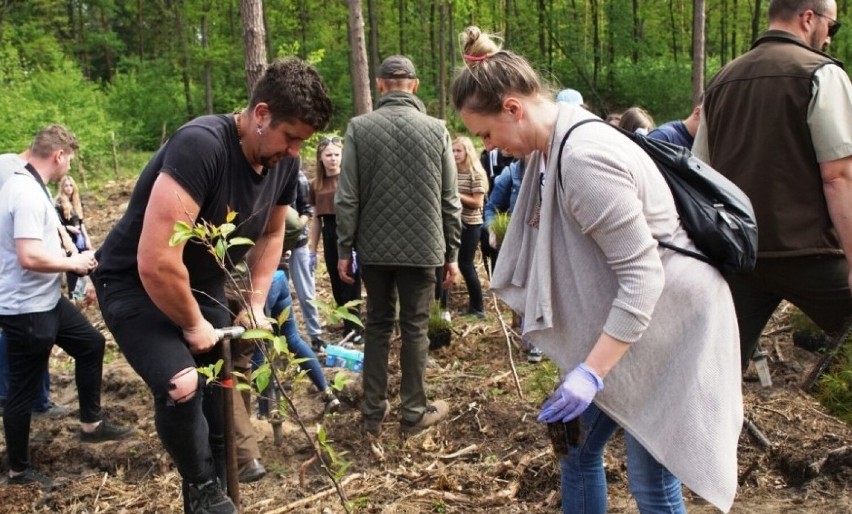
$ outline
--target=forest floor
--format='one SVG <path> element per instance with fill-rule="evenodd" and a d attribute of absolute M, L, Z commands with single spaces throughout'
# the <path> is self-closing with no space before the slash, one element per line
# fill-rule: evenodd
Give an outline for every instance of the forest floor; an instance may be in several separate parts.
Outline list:
<path fill-rule="evenodd" d="M 295 401 L 310 431 L 321 421 L 335 447 L 351 465 L 342 481 L 354 512 L 375 513 L 560 513 L 559 473 L 544 426 L 536 422 L 537 406 L 552 386 L 554 371 L 548 363 L 528 364 L 514 340 L 511 348 L 525 398 L 519 398 L 510 370 L 507 344 L 492 300 L 485 320 L 455 316 L 453 345 L 434 352 L 428 374 L 428 394 L 446 400 L 452 406 L 448 420 L 418 435 L 405 438 L 398 433 L 399 354 L 394 350 L 390 359 L 390 392 L 393 409 L 376 444 L 361 436 L 357 380 L 345 391 L 341 412 L 321 420 L 321 404 L 315 393 L 296 390 Z M 57 349 L 51 363 L 53 401 L 74 407 L 74 414 L 59 420 L 37 419 L 33 422 L 30 448 L 33 465 L 59 483 L 50 494 L 31 486 L 0 485 L 0 513 L 44 512 L 83 513 L 181 513 L 180 478 L 155 433 L 151 394 L 123 359 L 94 306 L 84 311 L 107 336 L 107 357 L 103 375 L 103 405 L 109 419 L 137 424 L 135 438 L 93 445 L 79 442 L 73 362 Z M 852 513 L 852 428 L 831 415 L 811 396 L 801 391 L 799 384 L 817 357 L 792 345 L 787 308 L 781 308 L 768 328 L 761 343 L 769 352 L 773 386 L 763 389 L 750 370 L 744 384 L 745 412 L 771 445 L 766 447 L 746 430 L 741 433 L 739 451 L 740 488 L 731 513 Z M 284 421 L 282 445 L 275 445 L 269 423 L 255 420 L 267 476 L 260 481 L 239 487 L 245 513 L 344 513 L 331 482 L 315 464 L 305 464 L 311 457 L 310 447 L 294 422 Z M 96 244 L 101 241 L 128 201 L 131 183 L 113 184 L 87 200 L 89 230 Z M 617 435 L 605 455 L 609 488 L 609 513 L 637 513 L 628 491 L 622 435 Z M 701 514 L 719 511 L 685 490 L 688 511 Z M 456 287 L 450 303 L 457 313 L 463 310 L 465 293 L 462 285 Z M 322 299 L 329 301 L 328 286 L 319 273 Z M 326 369 L 330 379 L 338 370 Z M 507 325 L 512 316 L 501 313 Z M 329 328 L 330 339 L 339 334 Z"/>

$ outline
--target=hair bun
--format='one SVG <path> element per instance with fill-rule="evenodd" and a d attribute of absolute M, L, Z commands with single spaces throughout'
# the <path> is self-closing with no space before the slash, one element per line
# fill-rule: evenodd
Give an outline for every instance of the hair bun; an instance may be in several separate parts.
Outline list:
<path fill-rule="evenodd" d="M 464 61 L 468 64 L 476 63 L 484 60 L 501 50 L 499 46 L 488 34 L 482 32 L 480 28 L 475 26 L 467 26 L 459 36 L 460 44 L 462 51 Z"/>

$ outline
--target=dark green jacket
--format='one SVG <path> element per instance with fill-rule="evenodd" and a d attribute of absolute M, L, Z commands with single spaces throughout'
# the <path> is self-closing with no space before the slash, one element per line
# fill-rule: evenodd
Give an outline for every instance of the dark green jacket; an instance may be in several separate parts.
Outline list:
<path fill-rule="evenodd" d="M 381 98 L 375 111 L 352 119 L 346 131 L 342 160 L 342 168 L 335 200 L 339 256 L 344 259 L 355 247 L 360 264 L 423 267 L 437 267 L 457 260 L 461 228 L 460 214 L 461 206 L 458 194 L 456 171 L 449 134 L 443 122 L 426 114 L 424 104 L 415 95 L 393 90 Z"/>

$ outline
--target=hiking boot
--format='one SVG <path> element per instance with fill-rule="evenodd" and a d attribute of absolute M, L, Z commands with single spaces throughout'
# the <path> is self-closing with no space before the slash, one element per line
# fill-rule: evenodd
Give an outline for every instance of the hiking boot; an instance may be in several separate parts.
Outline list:
<path fill-rule="evenodd" d="M 12 475 L 10 471 L 7 484 L 12 485 L 18 485 L 37 484 L 45 491 L 50 491 L 53 487 L 53 481 L 48 477 L 31 468 L 27 468 L 26 470 L 18 474 Z"/>
<path fill-rule="evenodd" d="M 123 426 L 115 425 L 106 420 L 102 420 L 93 432 L 88 432 L 80 431 L 80 438 L 82 442 L 97 443 L 113 440 L 119 440 L 129 437 L 135 433 L 135 426 L 131 425 L 127 426 Z"/>
<path fill-rule="evenodd" d="M 32 416 L 35 418 L 44 418 L 57 419 L 68 415 L 73 411 L 70 407 L 59 405 L 51 401 L 45 410 L 36 411 L 32 411 Z"/>
<path fill-rule="evenodd" d="M 365 417 L 363 418 L 362 431 L 364 435 L 370 435 L 376 437 L 378 437 L 381 433 L 384 420 L 389 414 L 391 409 L 389 402 L 386 405 L 384 416 L 380 418 L 369 418 Z"/>
<path fill-rule="evenodd" d="M 402 432 L 412 434 L 419 432 L 436 424 L 443 420 L 448 414 L 448 406 L 446 402 L 442 400 L 437 400 L 432 403 L 427 405 L 423 414 L 418 422 L 411 422 L 404 419 L 400 422 L 400 427 Z"/>
<path fill-rule="evenodd" d="M 318 354 L 320 353 L 324 353 L 325 349 L 329 344 L 320 337 L 314 337 L 311 341 L 311 345 L 314 352 Z"/>
<path fill-rule="evenodd" d="M 324 410 L 324 415 L 332 414 L 340 409 L 340 401 L 332 391 L 329 387 L 323 394 Z"/>
<path fill-rule="evenodd" d="M 267 471 L 259 459 L 252 459 L 247 463 L 239 467 L 239 472 L 238 477 L 239 483 L 250 483 L 262 479 L 267 473 Z"/>
<path fill-rule="evenodd" d="M 214 479 L 202 484 L 188 484 L 188 509 L 191 514 L 239 514 L 238 510 L 230 498 L 225 493 L 219 485 L 218 479 Z"/>
<path fill-rule="evenodd" d="M 536 347 L 531 345 L 527 352 L 527 362 L 532 363 L 538 363 L 542 361 L 543 355 L 542 351 Z"/>

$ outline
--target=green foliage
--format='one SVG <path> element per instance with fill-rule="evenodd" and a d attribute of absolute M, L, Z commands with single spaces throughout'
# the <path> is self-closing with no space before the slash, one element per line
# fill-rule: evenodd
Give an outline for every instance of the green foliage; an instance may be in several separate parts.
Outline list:
<path fill-rule="evenodd" d="M 539 363 L 529 367 L 531 373 L 525 382 L 525 393 L 530 402 L 535 405 L 539 405 L 547 398 L 551 395 L 556 387 L 560 382 L 559 369 L 551 360 L 546 359 Z"/>
<path fill-rule="evenodd" d="M 125 71 L 116 74 L 108 88 L 108 100 L 106 104 L 106 110 L 112 118 L 120 121 L 116 134 L 121 144 L 144 150 L 154 150 L 161 144 L 163 137 L 167 137 L 187 121 L 187 113 L 183 101 L 183 92 L 179 77 L 167 61 L 143 64 L 130 61 Z"/>
<path fill-rule="evenodd" d="M 347 384 L 351 383 L 352 379 L 347 376 L 346 374 L 339 370 L 335 375 L 332 382 L 330 386 L 334 391 L 339 392 L 343 390 Z"/>
<path fill-rule="evenodd" d="M 502 244 L 510 222 L 510 215 L 505 212 L 498 212 L 489 226 L 489 230 L 493 232 L 497 239 L 498 246 Z"/>
<path fill-rule="evenodd" d="M 352 313 L 350 309 L 354 308 L 361 304 L 363 300 L 352 300 L 341 306 L 339 305 L 332 306 L 319 299 L 309 301 L 312 305 L 316 306 L 326 319 L 328 323 L 333 325 L 339 323 L 343 320 L 349 321 L 363 328 L 363 324 L 359 317 Z"/>
<path fill-rule="evenodd" d="M 618 59 L 607 72 L 612 72 L 612 84 L 608 97 L 609 104 L 617 108 L 612 111 L 620 111 L 635 105 L 643 107 L 651 113 L 657 125 L 672 120 L 685 118 L 692 110 L 691 63 L 684 61 L 676 63 L 666 56 L 658 58 L 647 58 L 635 64 L 627 58 Z"/>
<path fill-rule="evenodd" d="M 447 331 L 452 329 L 452 322 L 447 320 L 442 317 L 442 310 L 440 302 L 435 301 L 430 308 L 430 314 L 429 316 L 427 333 L 432 335 Z"/>
<path fill-rule="evenodd" d="M 852 337 L 848 337 L 838 354 L 830 370 L 819 379 L 817 396 L 821 403 L 833 414 L 852 426 Z"/>
<path fill-rule="evenodd" d="M 343 477 L 350 466 L 351 462 L 344 460 L 343 457 L 347 452 L 343 451 L 337 451 L 331 443 L 334 442 L 329 439 L 325 427 L 321 425 L 316 425 L 316 436 L 318 444 L 325 454 L 329 457 L 330 463 L 323 463 L 338 480 Z"/>

